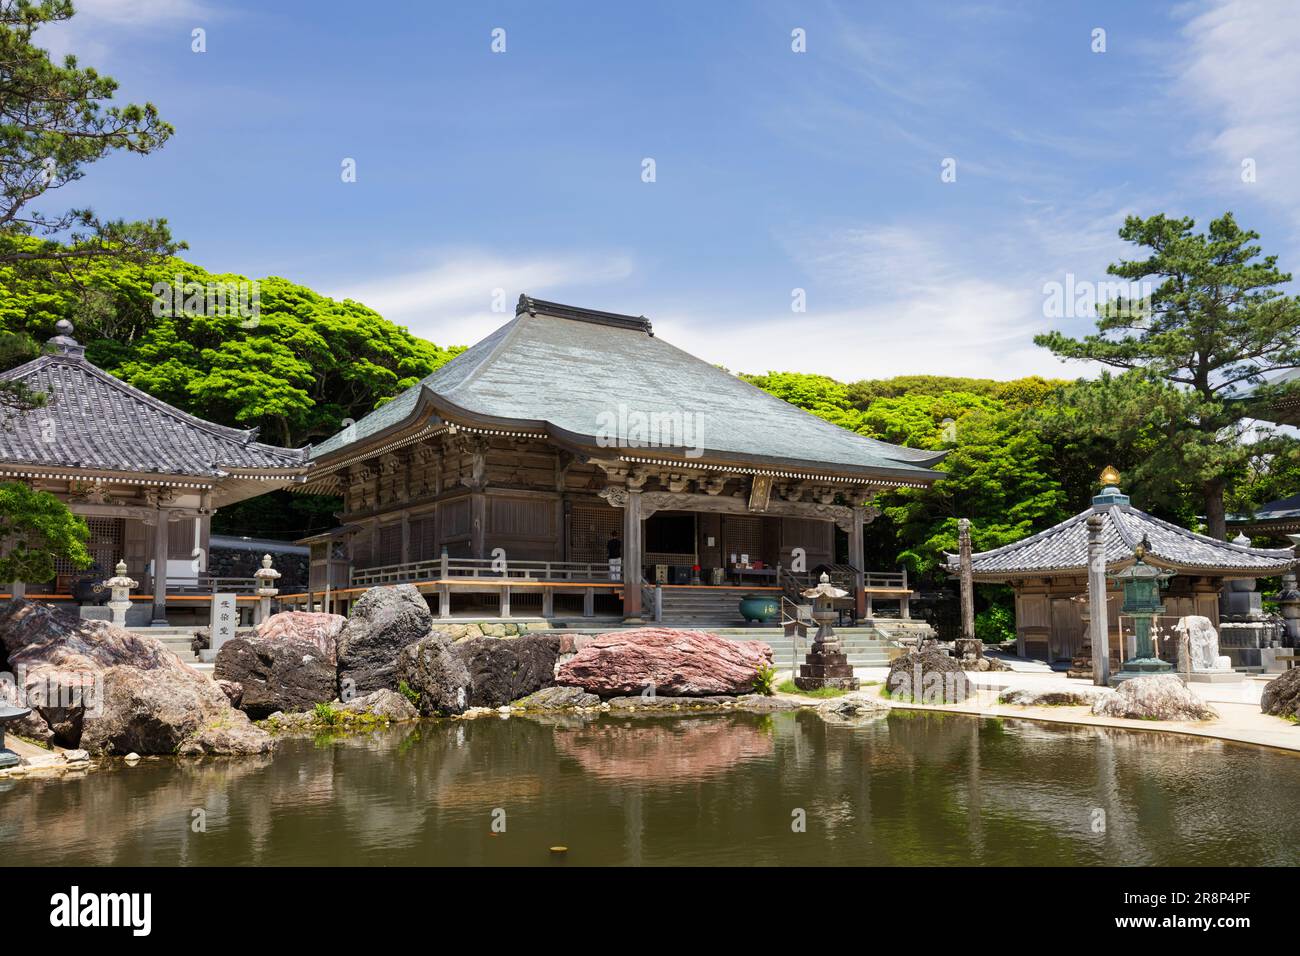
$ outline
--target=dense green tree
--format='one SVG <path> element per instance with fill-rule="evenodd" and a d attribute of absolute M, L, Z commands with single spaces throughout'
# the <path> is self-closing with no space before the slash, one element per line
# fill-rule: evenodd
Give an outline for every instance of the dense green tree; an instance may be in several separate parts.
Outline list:
<path fill-rule="evenodd" d="M 181 259 L 169 258 L 150 263 L 101 261 L 85 264 L 75 286 L 52 272 L 39 273 L 25 266 L 0 266 L 0 330 L 20 341 L 45 341 L 60 318 L 72 320 L 89 359 L 138 388 L 194 414 L 233 427 L 260 427 L 264 440 L 295 447 L 324 439 L 421 379 L 461 350 L 442 348 L 414 336 L 358 302 L 328 298 L 278 276 L 256 281 L 240 275 L 211 273 Z M 197 295 L 213 288 L 227 293 L 224 305 Z"/>
<path fill-rule="evenodd" d="M 32 359 L 60 319 L 72 320 L 90 360 L 137 387 L 197 416 L 233 427 L 260 427 L 262 440 L 293 447 L 323 440 L 405 389 L 461 351 L 459 347 L 445 349 L 418 338 L 358 302 L 334 300 L 276 276 L 255 283 L 243 276 L 214 274 L 174 257 L 150 263 L 109 259 L 83 262 L 74 278 L 46 263 L 0 263 L 0 369 Z M 337 499 L 278 492 L 219 511 L 212 522 L 215 533 L 295 538 L 331 526 Z M 194 299 L 199 290 L 226 290 L 225 304 Z M 15 240 L 20 245 L 39 242 L 29 237 Z"/>
<path fill-rule="evenodd" d="M 134 222 L 100 219 L 90 209 L 44 210 L 35 206 L 85 175 L 86 166 L 121 151 L 146 155 L 162 147 L 173 131 L 151 104 L 108 106 L 118 86 L 115 81 L 67 56 L 61 65 L 52 62 L 47 51 L 34 42 L 34 32 L 43 25 L 69 20 L 75 12 L 70 0 L 0 0 L 0 262 L 43 261 L 66 265 L 101 257 L 149 259 L 178 250 L 163 219 Z M 13 243 L 12 238 L 32 235 L 46 238 L 37 243 Z M 51 237 L 68 235 L 62 243 Z"/>
<path fill-rule="evenodd" d="M 36 491 L 21 483 L 2 483 L 0 487 L 0 562 L 0 582 L 46 583 L 55 576 L 55 559 L 69 559 L 76 567 L 87 567 L 92 558 L 86 548 L 89 532 L 85 521 L 72 513 L 57 497 L 47 492 Z"/>
<path fill-rule="evenodd" d="M 1268 372 L 1300 366 L 1300 299 L 1286 295 L 1278 288 L 1292 277 L 1278 269 L 1275 256 L 1262 256 L 1256 232 L 1241 229 L 1229 212 L 1198 234 L 1193 219 L 1128 217 L 1119 236 L 1149 251 L 1145 258 L 1114 262 L 1107 271 L 1132 283 L 1159 282 L 1148 296 L 1120 296 L 1098 307 L 1097 333 L 1076 340 L 1054 331 L 1034 339 L 1062 358 L 1097 361 L 1126 372 L 1066 392 L 1084 426 L 1108 430 L 1125 447 L 1143 447 L 1140 469 L 1148 477 L 1159 474 L 1168 482 L 1191 481 L 1198 487 L 1210 535 L 1225 536 L 1225 494 L 1258 450 L 1246 440 L 1252 413 L 1259 410 L 1241 398 L 1260 386 Z M 1265 437 L 1271 452 L 1285 454 L 1292 442 L 1280 436 Z"/>

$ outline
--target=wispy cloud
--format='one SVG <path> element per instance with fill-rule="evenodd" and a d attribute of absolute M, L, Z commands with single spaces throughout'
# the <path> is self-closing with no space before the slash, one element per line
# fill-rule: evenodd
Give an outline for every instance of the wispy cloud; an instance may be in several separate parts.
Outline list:
<path fill-rule="evenodd" d="M 326 293 L 334 297 L 354 299 L 380 312 L 386 318 L 440 344 L 472 344 L 512 317 L 518 294 L 572 296 L 581 303 L 590 299 L 592 288 L 628 279 L 633 273 L 632 258 L 619 254 L 582 254 L 510 257 L 470 250 L 454 250 L 431 255 L 435 264 L 398 272 L 379 278 L 337 284 Z M 493 311 L 497 305 L 505 311 Z"/>
<path fill-rule="evenodd" d="M 1182 32 L 1188 46 L 1178 66 L 1174 89 L 1186 101 L 1190 115 L 1206 118 L 1195 144 L 1208 159 L 1202 181 L 1230 194 L 1249 195 L 1292 212 L 1300 210 L 1300 76 L 1300 59 L 1295 52 L 1300 45 L 1300 21 L 1292 0 L 1214 0 L 1193 5 Z M 1256 160 L 1257 183 L 1242 183 L 1240 166 L 1245 159 Z"/>
<path fill-rule="evenodd" d="M 58 59 L 72 53 L 82 60 L 102 63 L 110 58 L 114 41 L 126 35 L 163 26 L 187 23 L 198 26 L 214 15 L 214 10 L 195 0 L 75 0 L 75 14 L 70 20 L 45 26 L 37 31 L 37 42 Z"/>

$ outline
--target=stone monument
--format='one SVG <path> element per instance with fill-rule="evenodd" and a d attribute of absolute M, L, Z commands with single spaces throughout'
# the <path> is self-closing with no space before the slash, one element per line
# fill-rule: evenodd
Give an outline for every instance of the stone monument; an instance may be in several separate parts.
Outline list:
<path fill-rule="evenodd" d="M 815 690 L 827 687 L 849 690 L 859 690 L 859 683 L 832 627 L 836 614 L 833 601 L 848 596 L 848 592 L 831 584 L 827 573 L 822 572 L 818 586 L 802 591 L 802 596 L 814 599 L 813 619 L 820 625 L 794 683 L 802 690 Z"/>
<path fill-rule="evenodd" d="M 1178 673 L 1187 682 L 1241 682 L 1244 676 L 1233 669 L 1231 657 L 1219 655 L 1218 636 L 1209 618 L 1193 615 L 1180 618 L 1174 630 L 1180 637 Z"/>

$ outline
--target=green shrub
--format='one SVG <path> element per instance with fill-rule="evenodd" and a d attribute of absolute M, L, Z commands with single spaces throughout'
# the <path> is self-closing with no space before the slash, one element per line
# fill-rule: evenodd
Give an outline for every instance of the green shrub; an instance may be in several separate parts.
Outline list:
<path fill-rule="evenodd" d="M 775 691 L 775 680 L 777 672 L 775 666 L 768 664 L 757 666 L 754 687 L 755 692 L 767 696 L 772 696 Z"/>
<path fill-rule="evenodd" d="M 405 680 L 400 680 L 398 686 L 398 692 L 414 706 L 418 708 L 420 699 L 420 694 L 411 688 Z"/>
<path fill-rule="evenodd" d="M 1014 613 L 1004 605 L 993 605 L 977 614 L 974 621 L 975 636 L 984 643 L 998 643 L 1015 638 L 1015 626 Z"/>
<path fill-rule="evenodd" d="M 327 726 L 333 727 L 340 722 L 341 716 L 340 712 L 329 703 L 321 702 L 314 705 L 314 715 L 317 722 Z"/>

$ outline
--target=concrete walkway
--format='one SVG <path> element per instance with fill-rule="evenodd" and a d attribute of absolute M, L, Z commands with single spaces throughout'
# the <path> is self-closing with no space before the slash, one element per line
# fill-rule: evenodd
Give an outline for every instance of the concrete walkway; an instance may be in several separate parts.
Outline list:
<path fill-rule="evenodd" d="M 1300 725 L 1260 712 L 1260 699 L 1265 680 L 1248 677 L 1236 684 L 1188 684 L 1191 690 L 1212 705 L 1220 719 L 1200 722 L 1133 720 L 1093 716 L 1087 706 L 1024 707 L 997 703 L 998 696 L 1007 689 L 1023 689 L 1038 692 L 1092 689 L 1092 681 L 1068 678 L 1062 673 L 1024 668 L 1006 672 L 966 672 L 977 691 L 973 698 L 956 705 L 901 704 L 880 697 L 890 707 L 972 714 L 987 717 L 1022 718 L 1088 726 L 1110 727 L 1150 732 L 1179 733 L 1278 748 L 1300 753 Z M 887 668 L 862 668 L 855 672 L 864 683 L 875 682 L 864 691 L 878 698 L 888 672 Z M 1014 668 L 1019 659 L 1006 659 Z"/>

